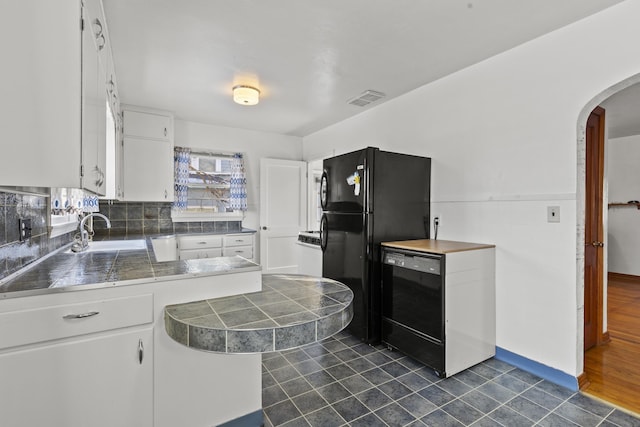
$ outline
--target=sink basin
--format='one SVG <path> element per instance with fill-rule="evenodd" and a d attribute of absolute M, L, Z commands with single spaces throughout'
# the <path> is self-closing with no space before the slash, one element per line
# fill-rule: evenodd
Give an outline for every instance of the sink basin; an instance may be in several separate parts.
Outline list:
<path fill-rule="evenodd" d="M 78 253 L 97 252 L 126 251 L 129 250 L 141 250 L 146 249 L 146 243 L 145 239 L 139 239 L 135 240 L 119 240 L 101 241 L 89 242 L 88 248 L 83 251 Z M 67 251 L 71 253 L 71 250 Z"/>

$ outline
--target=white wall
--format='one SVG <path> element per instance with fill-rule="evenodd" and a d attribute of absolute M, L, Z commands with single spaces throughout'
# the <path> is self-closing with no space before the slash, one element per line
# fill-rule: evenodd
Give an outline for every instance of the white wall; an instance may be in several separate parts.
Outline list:
<path fill-rule="evenodd" d="M 637 260 L 640 252 L 640 210 L 634 207 L 611 207 L 608 212 L 608 270 L 612 272 L 640 276 L 640 265 Z M 631 200 L 640 200 L 640 168 L 637 163 L 640 158 L 640 135 L 611 139 L 608 142 L 607 160 L 608 168 L 609 203 L 625 203 Z"/>
<path fill-rule="evenodd" d="M 582 372 L 582 242 L 582 196 L 584 136 L 580 129 L 586 119 L 584 108 L 593 109 L 601 92 L 640 71 L 640 30 L 636 17 L 640 15 L 640 0 L 630 0 L 603 12 L 425 86 L 304 138 L 304 159 L 313 159 L 369 146 L 432 157 L 432 213 L 442 217 L 439 238 L 497 244 L 497 346 L 575 376 Z M 561 223 L 547 223 L 546 206 L 561 206 Z"/>
<path fill-rule="evenodd" d="M 248 210 L 243 221 L 243 227 L 259 230 L 260 181 L 260 158 L 274 158 L 296 160 L 302 160 L 302 149 L 301 138 L 270 133 L 246 130 L 179 120 L 175 120 L 175 145 L 187 147 L 205 149 L 218 152 L 239 152 L 245 154 L 244 159 L 248 186 L 247 190 L 248 204 Z M 256 259 L 259 259 L 259 248 L 257 247 Z M 256 243 L 260 239 L 256 237 Z"/>

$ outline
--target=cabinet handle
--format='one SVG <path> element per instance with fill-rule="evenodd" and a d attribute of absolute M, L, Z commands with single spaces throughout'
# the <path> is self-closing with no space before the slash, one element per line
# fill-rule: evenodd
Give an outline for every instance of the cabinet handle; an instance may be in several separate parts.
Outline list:
<path fill-rule="evenodd" d="M 167 129 L 165 126 L 164 131 L 164 135 L 166 138 L 167 134 Z"/>
<path fill-rule="evenodd" d="M 166 189 L 165 188 L 164 194 L 164 198 L 167 199 L 168 197 L 168 193 Z"/>
<path fill-rule="evenodd" d="M 103 33 L 103 28 L 101 22 L 97 19 L 95 19 L 93 23 L 94 25 L 94 33 L 96 40 L 98 48 L 98 50 L 102 50 L 104 47 L 106 43 L 106 39 Z"/>
<path fill-rule="evenodd" d="M 96 38 L 97 38 L 102 35 L 103 30 L 102 25 L 99 19 L 94 19 L 93 23 L 94 25 L 94 34 Z"/>
<path fill-rule="evenodd" d="M 139 364 L 142 364 L 144 356 L 144 348 L 142 339 L 139 339 L 138 348 L 138 354 Z"/>
<path fill-rule="evenodd" d="M 105 37 L 101 34 L 101 35 L 97 37 L 98 51 L 99 49 L 99 51 L 103 49 L 106 43 Z"/>
<path fill-rule="evenodd" d="M 95 316 L 99 314 L 101 312 L 95 311 L 91 311 L 93 312 L 89 312 L 77 314 L 70 314 L 63 316 L 63 319 L 81 319 Z"/>
<path fill-rule="evenodd" d="M 205 245 L 208 243 L 205 241 L 200 241 L 202 242 L 197 242 L 197 244 L 201 245 Z"/>

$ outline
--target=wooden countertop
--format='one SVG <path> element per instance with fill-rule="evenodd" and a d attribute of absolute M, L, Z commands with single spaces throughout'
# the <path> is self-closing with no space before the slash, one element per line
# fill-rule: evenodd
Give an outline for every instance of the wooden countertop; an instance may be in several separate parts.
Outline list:
<path fill-rule="evenodd" d="M 424 239 L 412 240 L 386 242 L 382 242 L 381 246 L 423 252 L 435 253 L 442 254 L 458 252 L 474 250 L 490 248 L 494 248 L 496 245 L 443 240 Z"/>

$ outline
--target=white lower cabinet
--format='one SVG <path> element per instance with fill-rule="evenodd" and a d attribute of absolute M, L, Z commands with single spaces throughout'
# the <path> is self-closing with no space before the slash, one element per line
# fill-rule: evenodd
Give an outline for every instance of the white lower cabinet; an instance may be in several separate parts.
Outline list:
<path fill-rule="evenodd" d="M 186 235 L 178 237 L 178 258 L 181 260 L 193 259 L 210 258 L 218 257 L 222 256 L 222 235 Z"/>
<path fill-rule="evenodd" d="M 242 233 L 244 234 L 228 234 L 223 237 L 223 256 L 232 256 L 237 255 L 252 260 L 254 256 L 253 244 L 254 234 Z"/>
<path fill-rule="evenodd" d="M 196 259 L 213 258 L 222 256 L 222 248 L 210 248 L 208 249 L 181 250 L 179 252 L 179 259 L 181 260 Z"/>
<path fill-rule="evenodd" d="M 49 426 L 81 427 L 148 426 L 153 426 L 153 329 L 149 326 L 139 329 L 68 340 L 0 354 L 0 403 L 1 425 L 8 427 Z"/>
<path fill-rule="evenodd" d="M 247 259 L 253 259 L 253 250 L 251 246 L 246 246 L 244 247 L 225 247 L 223 251 L 223 256 L 233 256 L 237 255 Z"/>
<path fill-rule="evenodd" d="M 236 234 L 214 235 L 187 235 L 178 237 L 178 257 L 182 260 L 190 259 L 209 258 L 224 256 L 233 256 L 237 255 L 253 261 L 254 254 L 253 245 L 254 233 L 238 233 Z"/>
<path fill-rule="evenodd" d="M 132 285 L 82 290 L 0 300 L 0 427 L 58 426 L 63 427 L 193 427 L 218 425 L 261 410 L 261 358 L 259 354 L 235 355 L 219 354 L 195 350 L 178 343 L 169 337 L 164 328 L 164 307 L 168 305 L 259 291 L 261 287 L 261 272 L 257 270 L 197 277 L 186 275 L 182 279 L 154 281 Z"/>
<path fill-rule="evenodd" d="M 188 278 L 154 284 L 155 328 L 154 389 L 155 411 L 155 427 L 195 427 L 216 426 L 261 410 L 262 405 L 261 382 L 261 354 L 223 354 L 197 350 L 178 343 L 168 336 L 164 327 L 164 307 L 168 305 L 259 291 L 262 287 L 260 270 L 248 272 Z"/>
<path fill-rule="evenodd" d="M 0 302 L 0 425 L 10 427 L 27 427 L 40 425 L 73 427 L 96 426 L 153 426 L 153 295 L 149 293 L 128 294 L 120 290 L 96 290 L 88 292 L 73 292 L 11 299 Z"/>

